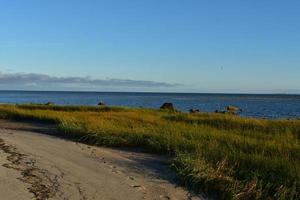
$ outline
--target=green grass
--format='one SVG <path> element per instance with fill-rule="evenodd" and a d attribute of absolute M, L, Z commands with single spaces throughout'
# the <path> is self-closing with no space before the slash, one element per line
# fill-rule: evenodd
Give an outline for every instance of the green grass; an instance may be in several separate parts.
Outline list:
<path fill-rule="evenodd" d="M 88 107 L 28 105 L 0 105 L 0 117 L 10 119 L 25 119 L 56 123 L 62 135 L 87 143 L 95 145 L 125 147 L 140 147 L 150 152 L 169 155 L 171 159 L 171 166 L 175 171 L 181 183 L 195 191 L 207 193 L 222 199 L 300 199 L 300 120 L 269 120 L 245 118 L 230 115 L 201 113 L 197 114 L 190 114 L 147 109 L 135 109 L 116 107 Z"/>

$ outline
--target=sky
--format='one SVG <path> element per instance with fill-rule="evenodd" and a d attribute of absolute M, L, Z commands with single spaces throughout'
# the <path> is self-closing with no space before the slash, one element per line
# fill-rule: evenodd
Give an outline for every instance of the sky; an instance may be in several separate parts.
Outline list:
<path fill-rule="evenodd" d="M 253 0 L 249 1 L 233 0 L 86 0 L 0 0 L 0 90 L 56 90 L 170 92 L 271 93 L 300 93 L 300 0 Z"/>

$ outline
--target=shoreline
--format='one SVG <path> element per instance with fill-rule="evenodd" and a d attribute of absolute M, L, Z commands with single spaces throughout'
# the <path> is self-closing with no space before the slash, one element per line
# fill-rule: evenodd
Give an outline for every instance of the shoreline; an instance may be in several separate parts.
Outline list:
<path fill-rule="evenodd" d="M 108 105 L 101 106 L 97 105 L 86 105 L 78 104 L 80 105 L 74 104 L 60 104 L 46 105 L 50 102 L 46 103 L 1 103 L 0 101 L 0 105 L 4 105 L 10 106 L 8 105 L 17 106 L 32 106 L 32 107 L 36 106 L 47 106 L 58 107 L 65 108 L 63 107 L 76 108 L 83 107 L 90 108 L 94 108 L 96 109 L 102 107 L 120 108 L 135 109 L 144 109 L 155 110 L 155 111 L 159 110 L 159 108 L 145 107 L 136 107 L 128 106 Z M 210 111 L 203 111 L 199 110 L 199 113 L 206 114 L 232 114 L 239 117 L 247 119 L 270 120 L 300 120 L 300 116 L 290 117 L 265 117 L 251 116 L 243 115 L 243 112 L 237 113 L 226 113 L 226 109 L 220 110 Z M 189 114 L 194 114 L 190 112 L 192 111 L 184 111 L 175 109 L 179 112 Z M 46 107 L 43 108 L 48 109 Z"/>

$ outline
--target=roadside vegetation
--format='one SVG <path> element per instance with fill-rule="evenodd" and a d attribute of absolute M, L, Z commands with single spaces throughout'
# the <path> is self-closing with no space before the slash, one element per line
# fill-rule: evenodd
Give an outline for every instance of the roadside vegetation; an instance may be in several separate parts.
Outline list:
<path fill-rule="evenodd" d="M 90 144 L 102 146 L 131 147 L 139 147 L 149 152 L 168 155 L 170 159 L 170 165 L 175 171 L 181 183 L 196 192 L 202 192 L 223 199 L 300 199 L 300 120 L 271 120 L 244 118 L 226 114 L 200 113 L 192 114 L 160 110 L 146 109 L 135 109 L 119 107 L 91 107 L 28 105 L 0 105 L 0 117 L 5 119 L 24 120 L 32 120 L 56 124 L 61 135 Z"/>

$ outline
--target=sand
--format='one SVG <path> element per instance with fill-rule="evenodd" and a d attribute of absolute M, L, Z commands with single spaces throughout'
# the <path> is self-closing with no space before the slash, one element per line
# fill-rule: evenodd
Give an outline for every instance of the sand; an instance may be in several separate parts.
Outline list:
<path fill-rule="evenodd" d="M 41 124 L 34 124 L 0 121 L 0 197 L 5 200 L 48 199 L 71 200 L 134 200 L 147 199 L 151 200 L 172 199 L 176 200 L 191 199 L 205 199 L 202 197 L 193 195 L 177 184 L 174 174 L 168 167 L 168 160 L 166 157 L 143 153 L 137 150 L 119 149 L 96 147 L 82 144 L 49 135 L 41 132 L 54 130 L 52 126 Z"/>

